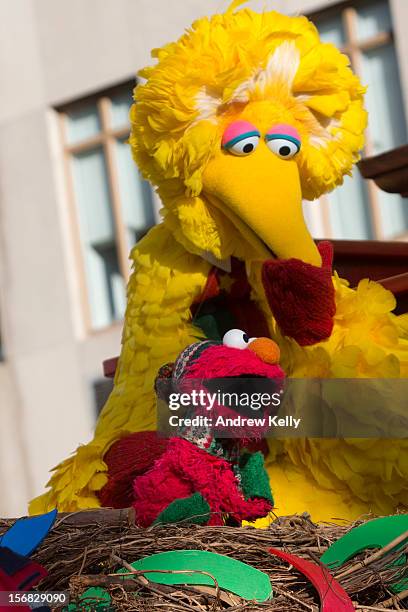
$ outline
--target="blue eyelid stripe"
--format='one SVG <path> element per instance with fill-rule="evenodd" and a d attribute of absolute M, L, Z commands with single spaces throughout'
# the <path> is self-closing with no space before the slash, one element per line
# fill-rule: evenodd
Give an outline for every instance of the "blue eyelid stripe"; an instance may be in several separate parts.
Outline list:
<path fill-rule="evenodd" d="M 251 132 L 246 132 L 235 137 L 223 145 L 223 148 L 228 149 L 235 145 L 237 143 L 246 138 L 255 136 L 260 138 L 260 133 L 257 131 L 249 131 Z"/>
<path fill-rule="evenodd" d="M 301 142 L 293 136 L 284 134 L 267 134 L 265 137 L 266 140 L 269 141 L 273 140 L 282 139 L 288 140 L 295 144 L 299 150 L 301 146 Z"/>

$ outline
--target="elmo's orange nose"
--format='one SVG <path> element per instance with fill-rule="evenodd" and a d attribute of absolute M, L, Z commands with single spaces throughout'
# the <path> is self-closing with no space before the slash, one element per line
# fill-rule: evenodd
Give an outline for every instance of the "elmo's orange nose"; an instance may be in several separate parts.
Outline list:
<path fill-rule="evenodd" d="M 280 355 L 280 350 L 278 345 L 272 340 L 265 337 L 257 338 L 250 343 L 248 348 L 251 350 L 260 358 L 266 363 L 271 364 L 275 364 L 279 363 Z"/>

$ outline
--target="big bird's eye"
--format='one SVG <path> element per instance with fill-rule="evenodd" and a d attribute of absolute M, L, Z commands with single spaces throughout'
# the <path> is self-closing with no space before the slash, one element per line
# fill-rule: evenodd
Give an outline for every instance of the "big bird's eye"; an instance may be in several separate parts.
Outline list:
<path fill-rule="evenodd" d="M 268 130 L 265 136 L 266 143 L 270 150 L 282 159 L 289 159 L 295 156 L 299 152 L 301 145 L 301 137 L 297 130 L 291 125 L 281 123 L 283 124 L 277 124 Z"/>
<path fill-rule="evenodd" d="M 239 329 L 230 329 L 223 337 L 223 345 L 233 348 L 242 349 L 246 349 L 249 345 L 256 338 L 251 338 L 243 331 Z"/>
<path fill-rule="evenodd" d="M 227 143 L 224 147 L 227 151 L 235 155 L 240 156 L 245 156 L 250 154 L 255 150 L 259 143 L 260 137 L 260 133 L 253 132 L 238 137 Z"/>
<path fill-rule="evenodd" d="M 271 151 L 272 151 L 282 159 L 289 159 L 295 156 L 299 152 L 300 148 L 300 142 L 288 136 L 284 136 L 280 135 L 279 136 L 267 135 L 266 137 L 267 145 Z"/>
<path fill-rule="evenodd" d="M 250 154 L 255 150 L 259 143 L 260 139 L 260 133 L 256 127 L 247 121 L 235 121 L 228 126 L 225 131 L 222 138 L 222 147 L 227 151 L 238 156 L 245 156 Z"/>

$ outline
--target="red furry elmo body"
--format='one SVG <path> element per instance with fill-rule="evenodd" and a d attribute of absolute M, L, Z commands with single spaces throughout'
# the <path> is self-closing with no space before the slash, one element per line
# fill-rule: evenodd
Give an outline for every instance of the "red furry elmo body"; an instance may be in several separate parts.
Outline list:
<path fill-rule="evenodd" d="M 106 457 L 109 470 L 109 481 L 99 494 L 102 505 L 116 507 L 134 506 L 139 525 L 147 526 L 155 522 L 176 522 L 181 520 L 218 525 L 256 519 L 265 515 L 273 508 L 273 500 L 261 452 L 251 452 L 247 450 L 251 438 L 260 438 L 262 430 L 237 430 L 237 438 L 224 438 L 222 430 L 213 431 L 212 427 L 200 424 L 179 429 L 178 436 L 163 440 L 154 432 L 136 433 L 121 439 L 112 446 Z M 167 379 L 167 390 L 171 384 L 187 390 L 193 381 L 202 380 L 205 387 L 212 379 L 226 379 L 236 381 L 247 378 L 276 379 L 281 382 L 285 376 L 278 364 L 279 350 L 276 344 L 268 338 L 249 338 L 241 330 L 231 330 L 225 335 L 222 343 L 209 341 L 198 342 L 186 348 L 174 363 L 161 369 L 157 383 Z M 217 409 L 225 416 L 237 415 L 237 408 L 217 405 Z M 195 410 L 194 415 L 206 414 L 206 406 L 201 403 Z"/>

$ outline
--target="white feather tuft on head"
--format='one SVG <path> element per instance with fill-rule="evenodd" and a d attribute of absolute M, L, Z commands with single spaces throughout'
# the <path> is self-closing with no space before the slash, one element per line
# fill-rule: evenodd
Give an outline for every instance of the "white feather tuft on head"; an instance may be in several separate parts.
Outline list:
<path fill-rule="evenodd" d="M 278 83 L 291 91 L 300 63 L 300 52 L 293 41 L 285 41 L 274 50 L 269 58 L 265 68 L 258 69 L 247 79 L 237 86 L 227 101 L 223 101 L 219 95 L 212 94 L 205 87 L 200 90 L 196 97 L 196 106 L 199 113 L 193 124 L 203 120 L 216 122 L 217 113 L 221 105 L 236 103 L 248 103 L 256 89 L 262 94 L 270 84 Z M 337 118 L 332 118 L 324 125 L 317 120 L 315 129 L 310 133 L 310 144 L 317 148 L 326 147 L 332 138 L 331 129 L 339 125 Z M 307 94 L 298 93 L 293 94 L 297 101 L 305 103 L 311 96 Z"/>
<path fill-rule="evenodd" d="M 270 57 L 265 68 L 257 70 L 253 75 L 238 86 L 232 94 L 229 102 L 248 102 L 251 93 L 258 89 L 262 92 L 266 89 L 268 85 L 277 82 L 285 84 L 290 91 L 300 63 L 300 55 L 298 49 L 293 41 L 285 41 L 277 47 Z"/>

